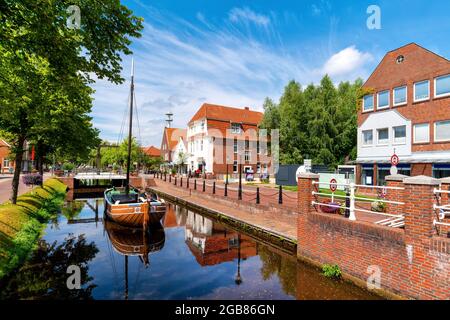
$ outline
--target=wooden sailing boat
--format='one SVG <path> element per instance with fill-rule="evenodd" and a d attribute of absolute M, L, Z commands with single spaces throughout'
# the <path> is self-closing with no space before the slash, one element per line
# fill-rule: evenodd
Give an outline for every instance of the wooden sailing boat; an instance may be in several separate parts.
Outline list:
<path fill-rule="evenodd" d="M 130 185 L 130 173 L 131 159 L 132 137 L 133 103 L 134 98 L 134 60 L 132 66 L 131 82 L 130 91 L 131 91 L 130 98 L 129 123 L 128 145 L 127 164 L 125 188 L 113 188 L 105 190 L 104 194 L 105 204 L 105 211 L 108 218 L 122 225 L 130 227 L 145 227 L 150 224 L 154 224 L 159 222 L 165 214 L 166 207 L 164 201 L 160 199 L 154 194 L 150 195 L 135 188 Z"/>

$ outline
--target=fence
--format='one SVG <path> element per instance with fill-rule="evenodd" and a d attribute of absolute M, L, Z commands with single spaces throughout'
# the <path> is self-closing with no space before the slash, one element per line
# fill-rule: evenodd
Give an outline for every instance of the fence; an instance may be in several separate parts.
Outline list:
<path fill-rule="evenodd" d="M 219 182 L 216 180 L 211 180 L 199 178 L 192 178 L 180 176 L 174 176 L 162 173 L 156 173 L 153 177 L 172 184 L 175 186 L 185 189 L 194 190 L 222 197 L 254 204 L 259 205 L 265 205 L 282 206 L 291 209 L 297 209 L 297 192 L 293 191 L 284 190 L 282 186 L 278 186 L 278 189 L 260 186 L 252 187 L 244 187 L 242 183 L 232 184 Z"/>
<path fill-rule="evenodd" d="M 441 184 L 441 188 L 434 188 L 434 193 L 436 196 L 436 203 L 434 206 L 436 213 L 436 217 L 433 221 L 433 224 L 436 228 L 438 234 L 445 234 L 446 231 L 448 236 L 450 235 L 450 203 L 444 204 L 442 202 L 448 202 L 450 191 L 442 188 L 444 188 Z"/>
<path fill-rule="evenodd" d="M 387 217 L 381 220 L 364 219 L 376 223 L 377 224 L 392 227 L 404 227 L 404 214 L 392 212 L 377 211 L 365 209 L 363 206 L 357 206 L 357 204 L 370 204 L 370 209 L 372 208 L 372 203 L 384 205 L 389 204 L 402 206 L 406 203 L 398 201 L 387 200 L 382 197 L 375 199 L 365 197 L 357 196 L 355 191 L 367 188 L 381 190 L 380 194 L 385 195 L 389 191 L 399 191 L 405 189 L 402 187 L 376 186 L 370 186 L 360 185 L 353 183 L 334 183 L 315 181 L 311 183 L 316 186 L 325 185 L 329 186 L 334 185 L 339 190 L 346 190 L 346 195 L 335 194 L 333 191 L 330 195 L 329 193 L 318 192 L 314 190 L 310 193 L 316 199 L 310 202 L 316 209 L 326 213 L 334 213 L 343 210 L 345 211 L 345 216 L 354 222 L 357 218 L 355 213 L 358 212 L 373 215 L 379 215 Z M 335 198 L 346 199 L 344 206 L 337 202 L 335 202 Z M 318 200 L 319 197 L 326 198 L 331 198 L 331 202 L 326 202 Z"/>

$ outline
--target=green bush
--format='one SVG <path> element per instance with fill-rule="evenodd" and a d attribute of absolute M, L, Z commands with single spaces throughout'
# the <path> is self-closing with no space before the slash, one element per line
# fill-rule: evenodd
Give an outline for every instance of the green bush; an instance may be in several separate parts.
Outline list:
<path fill-rule="evenodd" d="M 324 264 L 322 267 L 322 271 L 323 275 L 329 278 L 340 278 L 342 273 L 338 265 L 334 265 Z"/>
<path fill-rule="evenodd" d="M 74 168 L 75 167 L 74 164 L 70 163 L 64 163 L 62 166 L 62 170 L 72 171 Z"/>

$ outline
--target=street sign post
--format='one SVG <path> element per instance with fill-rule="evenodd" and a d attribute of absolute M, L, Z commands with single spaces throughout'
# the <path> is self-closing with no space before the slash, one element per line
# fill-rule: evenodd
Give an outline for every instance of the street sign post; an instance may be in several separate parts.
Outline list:
<path fill-rule="evenodd" d="M 391 163 L 390 174 L 392 175 L 396 175 L 398 172 L 397 166 L 399 163 L 399 157 L 394 153 L 391 157 L 390 161 Z"/>
<path fill-rule="evenodd" d="M 334 178 L 333 177 L 330 181 L 330 189 L 332 193 L 332 201 L 334 204 L 334 193 L 337 189 L 337 180 Z"/>

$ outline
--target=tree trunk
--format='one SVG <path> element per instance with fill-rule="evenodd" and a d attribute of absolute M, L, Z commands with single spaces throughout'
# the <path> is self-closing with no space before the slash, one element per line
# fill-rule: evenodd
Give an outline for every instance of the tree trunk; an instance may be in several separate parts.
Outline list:
<path fill-rule="evenodd" d="M 23 151 L 23 147 L 25 140 L 24 136 L 19 136 L 16 147 L 15 162 L 15 167 L 13 179 L 12 184 L 12 190 L 11 199 L 10 199 L 13 204 L 16 204 L 17 200 L 18 193 L 20 180 L 20 176 L 22 168 Z"/>
<path fill-rule="evenodd" d="M 39 174 L 40 174 L 42 178 L 40 186 L 42 187 L 43 185 L 43 173 L 44 155 L 44 150 L 42 142 L 38 141 L 37 146 L 37 156 L 38 154 L 37 162 Z"/>

